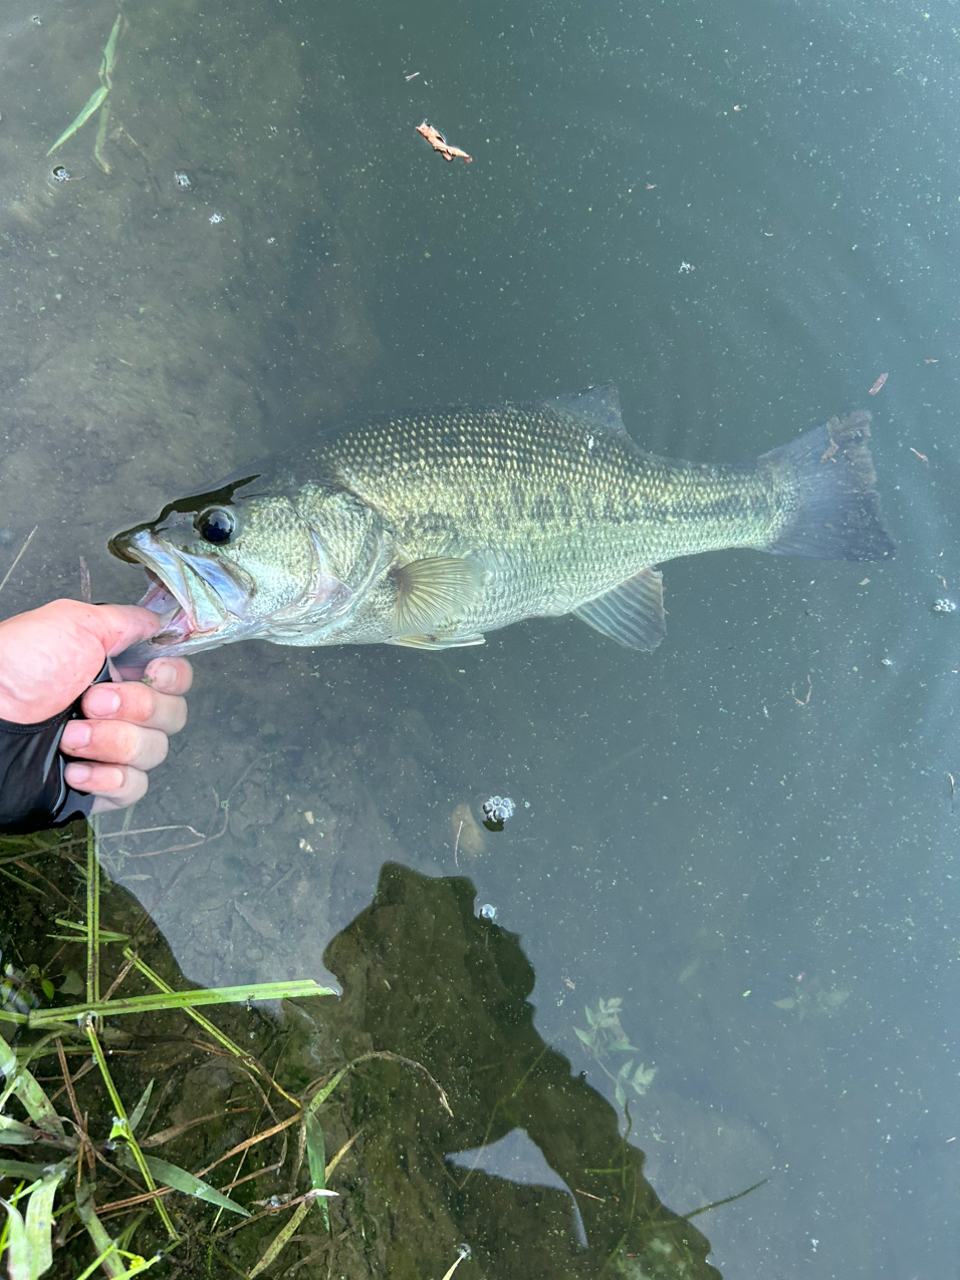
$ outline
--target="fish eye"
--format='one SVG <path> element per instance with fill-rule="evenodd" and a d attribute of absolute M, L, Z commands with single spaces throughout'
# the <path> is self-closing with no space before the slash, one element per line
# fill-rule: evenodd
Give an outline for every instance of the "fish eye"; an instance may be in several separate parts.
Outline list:
<path fill-rule="evenodd" d="M 236 527 L 236 522 L 232 513 L 225 509 L 217 507 L 211 507 L 199 513 L 194 522 L 196 530 L 202 539 L 212 544 L 223 544 L 230 541 Z"/>

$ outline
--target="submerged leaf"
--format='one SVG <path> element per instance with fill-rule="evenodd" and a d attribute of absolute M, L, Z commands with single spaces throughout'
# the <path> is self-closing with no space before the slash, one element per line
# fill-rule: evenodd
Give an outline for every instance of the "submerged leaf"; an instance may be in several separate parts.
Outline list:
<path fill-rule="evenodd" d="M 326 1191 L 326 1162 L 324 1137 L 322 1127 L 314 1110 L 304 1116 L 305 1136 L 311 1185 L 313 1190 Z M 329 1209 L 324 1199 L 320 1198 L 318 1202 L 326 1227 L 330 1228 Z"/>
<path fill-rule="evenodd" d="M 144 1155 L 145 1162 L 152 1175 L 159 1181 L 175 1189 L 191 1196 L 227 1209 L 244 1217 L 251 1217 L 250 1212 L 240 1204 L 226 1196 L 204 1181 L 179 1167 L 157 1157 Z"/>
<path fill-rule="evenodd" d="M 643 1096 L 647 1091 L 656 1076 L 658 1068 L 654 1066 L 648 1067 L 641 1063 L 638 1067 L 632 1079 L 631 1084 L 638 1096 Z"/>
<path fill-rule="evenodd" d="M 108 85 L 101 85 L 91 96 L 79 114 L 46 153 L 48 157 L 76 132 L 82 127 L 104 101 L 109 91 Z"/>
<path fill-rule="evenodd" d="M 326 1163 L 325 1154 L 325 1144 L 322 1128 L 318 1119 L 314 1113 L 310 1113 L 305 1116 L 305 1135 L 309 1169 L 312 1189 L 321 1190 L 326 1189 L 325 1168 Z"/>

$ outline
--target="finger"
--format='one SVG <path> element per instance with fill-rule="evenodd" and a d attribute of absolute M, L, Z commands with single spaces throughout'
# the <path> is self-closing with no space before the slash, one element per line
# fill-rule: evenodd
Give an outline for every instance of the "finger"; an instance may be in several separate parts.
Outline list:
<path fill-rule="evenodd" d="M 136 802 L 146 793 L 148 782 L 147 774 L 134 768 L 99 764 L 69 763 L 65 771 L 67 784 L 77 790 L 97 796 L 93 806 L 93 813 L 126 807 Z"/>
<path fill-rule="evenodd" d="M 154 634 L 164 624 L 157 614 L 139 606 L 106 604 L 96 605 L 68 599 L 60 599 L 39 607 L 28 616 L 41 626 L 54 626 L 72 642 L 77 635 L 84 633 L 95 639 L 106 654 L 120 653 L 127 647 Z"/>
<path fill-rule="evenodd" d="M 168 734 L 179 732 L 186 722 L 187 708 L 185 699 L 180 696 L 158 692 L 141 682 L 121 682 L 123 683 L 94 685 L 87 689 L 81 700 L 81 710 L 88 721 L 117 720 L 160 730 Z M 75 720 L 72 724 L 83 723 Z"/>
<path fill-rule="evenodd" d="M 117 766 L 130 765 L 141 770 L 152 769 L 166 758 L 169 746 L 168 735 L 161 730 L 134 724 L 124 720 L 107 720 L 103 721 L 77 720 L 66 724 L 61 740 L 61 750 L 65 755 L 80 757 L 83 762 L 95 761 Z"/>
<path fill-rule="evenodd" d="M 161 658 L 151 660 L 146 666 L 143 677 L 143 682 L 157 691 L 170 694 L 185 694 L 191 688 L 193 677 L 192 666 L 188 660 L 181 658 Z"/>

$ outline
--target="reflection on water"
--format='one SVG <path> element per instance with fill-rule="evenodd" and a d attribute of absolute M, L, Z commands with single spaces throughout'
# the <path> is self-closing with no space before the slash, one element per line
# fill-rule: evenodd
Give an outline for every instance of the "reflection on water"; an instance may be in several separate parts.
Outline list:
<path fill-rule="evenodd" d="M 331 1021 L 359 1042 L 371 1035 L 333 956 L 381 880 L 417 886 L 424 950 L 436 927 L 424 877 L 432 877 L 465 949 L 518 934 L 535 975 L 533 1028 L 556 1067 L 557 1098 L 630 1095 L 630 1137 L 656 1195 L 684 1214 L 768 1176 L 765 1188 L 706 1217 L 717 1264 L 728 1274 L 946 1275 L 958 1250 L 951 1115 L 957 1046 L 944 1030 L 957 999 L 955 839 L 957 614 L 934 608 L 957 597 L 955 259 L 952 244 L 954 104 L 949 15 L 870 7 L 722 5 L 625 12 L 615 6 L 408 8 L 166 4 L 128 9 L 112 83 L 107 175 L 95 163 L 90 123 L 61 149 L 72 182 L 55 183 L 45 151 L 87 99 L 116 6 L 31 11 L 15 0 L 2 21 L 0 292 L 0 573 L 36 524 L 40 529 L 2 595 L 5 612 L 78 588 L 78 555 L 92 567 L 94 598 L 136 599 L 141 580 L 105 555 L 106 539 L 193 482 L 270 451 L 345 408 L 532 398 L 612 378 L 633 437 L 656 452 L 704 460 L 750 458 L 833 414 L 859 408 L 881 372 L 890 376 L 871 404 L 879 491 L 900 553 L 892 566 L 780 564 L 741 552 L 670 565 L 668 642 L 652 656 L 621 653 L 573 621 L 528 623 L 463 654 L 285 650 L 252 644 L 198 659 L 190 726 L 127 828 L 104 831 L 103 864 L 151 910 L 189 980 L 217 983 L 336 972 L 346 999 Z M 436 1255 L 383 1214 L 378 1242 L 439 1278 L 465 1239 L 491 1251 L 485 1195 L 499 1195 L 500 1160 L 467 1180 L 446 1157 L 487 1137 L 481 1104 L 457 1140 L 420 1146 L 421 1091 L 398 1074 L 390 1083 L 418 1177 L 459 1214 Z M 581 1133 L 559 1155 L 527 1114 L 514 1117 L 566 1188 L 535 1180 L 524 1205 L 557 1228 L 579 1267 L 618 1210 L 578 1199 L 589 1250 L 581 1251 L 569 1204 Z M 641 1095 L 576 1035 L 613 999 L 635 1072 L 657 1070 Z M 456 1044 L 425 972 L 417 989 L 458 1072 L 487 1057 L 469 982 Z M 424 117 L 471 153 L 474 163 L 446 165 L 414 132 Z M 499 794 L 517 807 L 500 833 L 482 828 L 482 802 Z M 381 1117 L 391 1102 L 382 1076 L 368 1075 L 357 1096 Z M 394 1040 L 431 1048 L 411 1006 Z M 496 922 L 477 919 L 456 874 L 468 874 Z M 384 1120 L 377 1159 L 396 1168 L 401 1144 Z M 386 990 L 364 975 L 363 988 L 387 1024 Z"/>

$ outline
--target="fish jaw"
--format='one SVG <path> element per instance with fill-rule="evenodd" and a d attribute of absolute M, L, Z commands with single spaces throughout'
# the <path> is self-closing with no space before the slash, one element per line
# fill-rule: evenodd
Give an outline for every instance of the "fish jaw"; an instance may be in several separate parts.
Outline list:
<path fill-rule="evenodd" d="M 163 624 L 155 635 L 130 647 L 117 660 L 119 665 L 143 665 L 154 657 L 188 655 L 252 636 L 258 629 L 259 619 L 248 615 L 254 587 L 243 571 L 215 556 L 181 551 L 158 538 L 148 529 L 141 528 L 117 535 L 110 542 L 110 550 L 122 560 L 143 565 L 150 585 L 138 604 L 158 615 Z"/>

